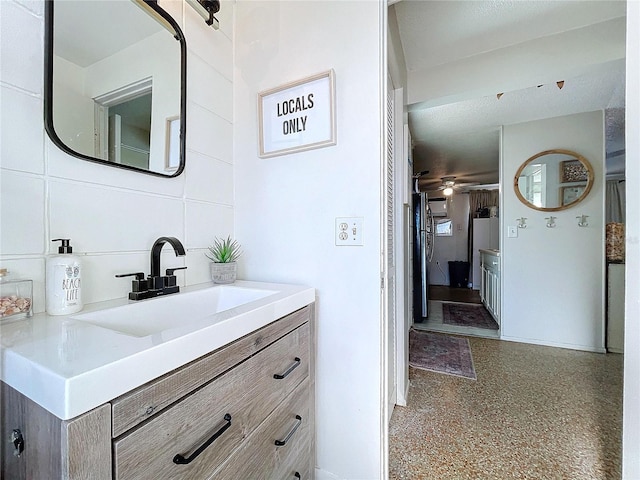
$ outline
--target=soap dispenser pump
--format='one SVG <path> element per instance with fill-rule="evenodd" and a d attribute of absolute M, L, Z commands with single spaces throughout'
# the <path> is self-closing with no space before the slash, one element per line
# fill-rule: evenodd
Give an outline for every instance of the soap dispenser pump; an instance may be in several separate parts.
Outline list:
<path fill-rule="evenodd" d="M 81 284 L 81 261 L 79 257 L 72 254 L 72 248 L 70 244 L 70 239 L 55 239 L 51 242 L 62 242 L 58 249 L 58 255 L 52 255 L 47 259 L 46 266 L 46 310 L 49 315 L 63 315 L 75 313 L 82 310 L 83 306 Z"/>

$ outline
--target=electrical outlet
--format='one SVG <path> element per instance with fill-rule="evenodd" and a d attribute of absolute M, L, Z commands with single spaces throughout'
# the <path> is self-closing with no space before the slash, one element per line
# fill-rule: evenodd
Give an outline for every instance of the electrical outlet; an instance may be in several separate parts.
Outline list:
<path fill-rule="evenodd" d="M 508 238 L 517 238 L 518 236 L 518 228 L 515 226 L 508 226 L 507 229 L 507 234 Z"/>
<path fill-rule="evenodd" d="M 336 246 L 363 246 L 363 217 L 337 217 L 335 224 L 335 242 Z"/>

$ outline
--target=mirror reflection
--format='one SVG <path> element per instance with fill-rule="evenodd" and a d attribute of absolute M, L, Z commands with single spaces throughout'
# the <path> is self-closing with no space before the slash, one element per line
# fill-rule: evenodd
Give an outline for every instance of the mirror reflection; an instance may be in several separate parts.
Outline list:
<path fill-rule="evenodd" d="M 45 94 L 45 121 L 49 135 L 60 148 L 73 156 L 159 175 L 174 176 L 181 172 L 184 164 L 184 113 L 185 45 L 182 33 L 171 17 L 152 1 L 65 0 L 47 2 L 47 90 Z"/>
<path fill-rule="evenodd" d="M 557 149 L 541 152 L 535 155 L 522 164 L 515 176 L 514 183 L 516 195 L 526 205 L 537 210 L 546 211 L 555 211 L 567 209 L 582 201 L 588 194 L 592 186 L 594 178 L 592 166 L 583 156 L 568 150 Z"/>

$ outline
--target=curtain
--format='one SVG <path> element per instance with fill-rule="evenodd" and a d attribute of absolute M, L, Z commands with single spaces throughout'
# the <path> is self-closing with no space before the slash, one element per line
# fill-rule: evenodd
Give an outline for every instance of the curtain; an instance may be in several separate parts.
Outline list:
<path fill-rule="evenodd" d="M 471 190 L 469 193 L 469 204 L 470 208 L 469 212 L 468 233 L 467 260 L 470 264 L 470 279 L 473 278 L 473 267 L 472 263 L 473 257 L 473 219 L 476 213 L 479 209 L 499 206 L 499 190 Z"/>
<path fill-rule="evenodd" d="M 498 206 L 499 198 L 499 190 L 473 190 L 469 192 L 470 211 L 471 219 L 479 208 L 483 208 L 487 207 Z"/>
<path fill-rule="evenodd" d="M 626 205 L 625 194 L 625 184 L 624 180 L 620 181 L 616 180 L 610 180 L 606 182 L 606 194 L 605 217 L 606 223 L 614 222 L 625 223 L 625 209 Z"/>

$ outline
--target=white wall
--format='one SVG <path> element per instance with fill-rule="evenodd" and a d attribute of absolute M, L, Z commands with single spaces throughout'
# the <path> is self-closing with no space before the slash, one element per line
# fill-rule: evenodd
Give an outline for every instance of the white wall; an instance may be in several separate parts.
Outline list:
<path fill-rule="evenodd" d="M 317 478 L 364 479 L 382 478 L 381 457 L 382 444 L 381 325 L 380 255 L 382 104 L 385 92 L 383 80 L 386 70 L 383 58 L 384 6 L 380 2 L 358 1 L 327 2 L 323 1 L 293 2 L 237 1 L 236 8 L 234 94 L 234 124 L 236 233 L 246 252 L 241 268 L 240 276 L 260 280 L 306 284 L 317 288 Z M 257 92 L 334 68 L 336 81 L 337 145 L 300 153 L 266 159 L 258 159 Z M 341 216 L 364 216 L 364 247 L 335 247 L 334 219 Z"/>
<path fill-rule="evenodd" d="M 469 198 L 468 194 L 462 193 L 454 193 L 447 201 L 448 218 L 452 219 L 453 225 L 453 235 L 449 237 L 441 236 L 435 236 L 433 257 L 429 265 L 429 283 L 435 285 L 449 285 L 449 261 L 472 261 L 468 257 L 468 246 Z M 435 223 L 440 219 L 444 219 L 446 217 L 435 217 Z M 440 198 L 436 195 L 430 195 L 430 198 Z"/>
<path fill-rule="evenodd" d="M 388 58 L 387 63 L 388 69 L 392 79 L 395 89 L 403 88 L 403 108 L 406 114 L 406 96 L 407 74 L 407 69 L 405 61 L 395 9 L 392 5 L 388 9 L 387 34 Z"/>
<path fill-rule="evenodd" d="M 94 157 L 94 98 L 119 90 L 127 86 L 148 78 L 152 80 L 153 95 L 152 102 L 151 135 L 143 149 L 150 147 L 150 170 L 157 172 L 165 172 L 166 119 L 180 115 L 180 45 L 169 33 L 163 30 L 100 61 L 85 68 L 80 67 L 58 56 L 54 56 L 54 128 L 65 144 L 80 153 Z"/>
<path fill-rule="evenodd" d="M 84 69 L 85 81 L 84 95 L 91 99 L 113 92 L 150 77 L 152 81 L 152 110 L 150 142 L 150 156 L 149 169 L 156 172 L 165 172 L 165 163 L 166 119 L 180 115 L 180 71 L 180 44 L 168 32 L 163 30 L 116 53 Z M 199 77 L 212 83 L 222 75 L 215 70 Z M 188 69 L 192 75 L 202 73 L 188 62 Z M 218 111 L 231 112 L 229 95 L 227 105 Z M 220 105 L 210 104 L 209 108 L 214 108 Z M 186 46 L 191 47 L 188 37 Z M 198 88 L 203 90 L 204 82 Z"/>
<path fill-rule="evenodd" d="M 604 115 L 598 111 L 504 126 L 502 154 L 502 182 L 504 186 L 501 213 L 503 229 L 502 250 L 503 306 L 502 315 L 502 333 L 504 339 L 603 352 L 604 277 Z M 564 148 L 581 154 L 592 164 L 595 175 L 595 183 L 587 198 L 575 207 L 559 212 L 543 212 L 528 208 L 518 200 L 512 186 L 514 177 L 520 165 L 536 153 L 554 148 Z M 515 218 L 527 217 L 527 229 L 518 229 L 519 238 L 506 238 L 506 226 L 516 225 Z M 578 228 L 576 215 L 589 215 L 587 228 Z M 556 216 L 557 228 L 547 228 L 545 217 Z"/>
<path fill-rule="evenodd" d="M 34 280 L 34 307 L 36 312 L 44 311 L 44 260 L 46 254 L 57 251 L 49 239 L 71 237 L 74 251 L 84 258 L 83 295 L 86 303 L 126 296 L 130 288 L 129 279 L 115 279 L 114 274 L 149 270 L 149 251 L 155 239 L 166 234 L 178 237 L 188 250 L 186 259 L 175 258 L 169 247 L 164 248 L 163 268 L 186 264 L 189 270 L 177 272 L 180 285 L 201 283 L 209 280 L 208 260 L 202 254 L 215 235 L 234 234 L 233 189 L 232 110 L 230 99 L 226 104 L 213 96 L 211 89 L 224 98 L 232 98 L 232 3 L 224 1 L 220 14 L 222 29 L 215 33 L 193 10 L 176 1 L 161 1 L 185 31 L 188 49 L 187 166 L 184 174 L 174 179 L 158 178 L 79 160 L 58 150 L 45 135 L 43 125 L 43 40 L 44 36 L 43 1 L 0 1 L 1 50 L 0 54 L 1 136 L 0 142 L 1 204 L 0 263 L 14 273 Z"/>
<path fill-rule="evenodd" d="M 623 449 L 623 479 L 640 479 L 640 383 L 638 379 L 640 375 L 640 330 L 640 297 L 637 293 L 640 289 L 640 219 L 638 213 L 640 202 L 640 138 L 637 134 L 640 129 L 640 3 L 629 1 L 627 7 L 626 120 L 626 180 L 627 184 L 626 241 L 626 297 L 624 363 Z"/>
<path fill-rule="evenodd" d="M 59 137 L 66 145 L 78 152 L 94 156 L 94 101 L 84 95 L 84 69 L 58 56 L 54 56 L 54 60 L 56 75 L 54 79 L 54 93 L 56 105 L 64 105 L 64 108 L 55 108 L 53 121 Z"/>

